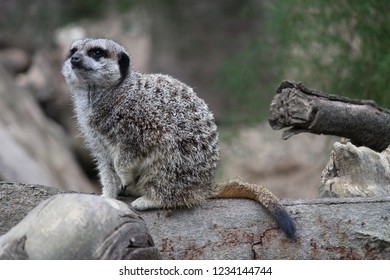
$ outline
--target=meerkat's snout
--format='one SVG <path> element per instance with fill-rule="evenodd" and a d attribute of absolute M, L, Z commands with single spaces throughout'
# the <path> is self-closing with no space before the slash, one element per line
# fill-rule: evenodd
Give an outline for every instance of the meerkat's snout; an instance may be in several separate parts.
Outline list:
<path fill-rule="evenodd" d="M 70 60 L 72 67 L 80 68 L 82 64 L 82 59 L 81 54 L 77 53 L 73 54 L 70 58 Z"/>

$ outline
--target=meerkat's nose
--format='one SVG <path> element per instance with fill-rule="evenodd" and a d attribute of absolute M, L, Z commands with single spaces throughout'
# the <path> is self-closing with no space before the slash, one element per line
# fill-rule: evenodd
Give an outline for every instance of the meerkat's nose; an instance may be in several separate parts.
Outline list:
<path fill-rule="evenodd" d="M 71 63 L 73 66 L 77 66 L 76 67 L 81 65 L 81 55 L 77 53 L 76 53 L 72 55 L 70 59 L 71 59 Z"/>

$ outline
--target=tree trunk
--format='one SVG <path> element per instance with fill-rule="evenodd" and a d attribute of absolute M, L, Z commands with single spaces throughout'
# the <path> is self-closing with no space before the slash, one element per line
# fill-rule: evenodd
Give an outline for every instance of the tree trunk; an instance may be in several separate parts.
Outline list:
<path fill-rule="evenodd" d="M 308 89 L 301 84 L 287 81 L 283 81 L 279 87 L 270 107 L 270 112 L 269 123 L 273 129 L 281 129 L 287 127 L 292 127 L 283 132 L 283 139 L 287 139 L 296 134 L 304 132 L 332 135 L 349 138 L 354 145 L 361 146 L 366 146 L 376 151 L 381 152 L 389 146 L 390 142 L 390 111 L 380 107 L 372 101 L 364 100 L 355 100 L 333 95 L 331 95 Z"/>

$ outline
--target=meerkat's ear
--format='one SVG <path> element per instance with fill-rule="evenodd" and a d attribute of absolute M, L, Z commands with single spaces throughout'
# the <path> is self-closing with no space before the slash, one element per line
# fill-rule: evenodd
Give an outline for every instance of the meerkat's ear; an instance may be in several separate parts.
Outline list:
<path fill-rule="evenodd" d="M 123 79 L 127 76 L 130 64 L 130 59 L 128 55 L 126 53 L 122 52 L 118 54 L 118 63 L 122 79 Z"/>

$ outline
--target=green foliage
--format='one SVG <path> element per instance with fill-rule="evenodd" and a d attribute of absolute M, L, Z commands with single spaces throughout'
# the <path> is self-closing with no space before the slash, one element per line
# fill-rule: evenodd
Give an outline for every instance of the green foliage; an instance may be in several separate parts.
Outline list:
<path fill-rule="evenodd" d="M 390 61 L 389 55 L 390 37 L 390 18 L 388 12 L 390 5 L 390 1 L 372 1 L 352 0 L 330 1 L 319 0 L 313 1 L 306 0 L 284 1 L 272 1 L 273 6 L 270 7 L 270 30 L 276 35 L 274 43 L 282 46 L 280 54 L 286 62 L 284 73 L 288 79 L 290 74 L 293 79 L 303 81 L 309 88 L 314 86 L 321 90 L 360 99 L 373 99 L 383 106 L 390 106 L 390 99 L 388 94 Z"/>
<path fill-rule="evenodd" d="M 288 79 L 303 82 L 306 86 L 326 92 L 361 99 L 373 99 L 382 106 L 390 107 L 390 76 L 390 17 L 388 12 L 390 8 L 390 2 L 385 0 L 372 1 L 354 0 L 327 1 L 323 0 L 270 0 L 266 9 L 267 23 L 265 33 L 254 39 L 251 45 L 238 53 L 223 65 L 220 76 L 218 86 L 224 89 L 232 98 L 231 103 L 240 105 L 233 107 L 234 117 L 255 120 L 265 117 L 275 89 L 282 80 Z"/>

